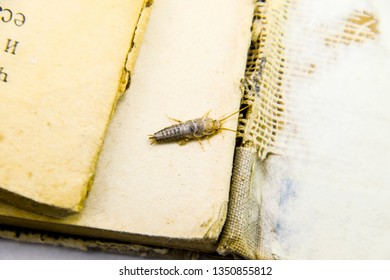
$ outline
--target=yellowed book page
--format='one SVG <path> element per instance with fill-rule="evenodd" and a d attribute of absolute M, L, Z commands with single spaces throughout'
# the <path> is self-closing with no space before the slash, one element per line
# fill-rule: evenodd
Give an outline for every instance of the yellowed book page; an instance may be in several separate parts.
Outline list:
<path fill-rule="evenodd" d="M 18 207 L 50 215 L 61 216 L 79 212 L 82 207 L 95 172 L 96 162 L 113 108 L 122 88 L 125 88 L 129 70 L 125 66 L 139 18 L 146 1 L 142 0 L 113 1 L 105 0 L 100 1 L 80 0 L 60 1 L 38 0 L 33 1 L 21 0 L 19 1 L 1 1 L 0 8 L 0 110 L 0 199 Z"/>
<path fill-rule="evenodd" d="M 183 145 L 176 143 L 151 145 L 147 136 L 173 123 L 168 117 L 176 118 L 183 121 L 200 117 L 210 110 L 210 117 L 219 118 L 238 109 L 241 101 L 240 81 L 244 76 L 247 53 L 251 37 L 251 27 L 254 6 L 252 0 L 204 0 L 200 1 L 184 0 L 155 1 L 137 62 L 130 89 L 119 103 L 107 136 L 98 165 L 96 177 L 84 210 L 79 214 L 63 220 L 49 219 L 0 205 L 1 223 L 20 224 L 65 232 L 71 232 L 120 240 L 179 247 L 213 250 L 225 221 L 236 134 L 227 130 L 203 141 L 203 147 L 195 140 Z M 237 114 L 225 121 L 224 127 L 237 129 Z"/>

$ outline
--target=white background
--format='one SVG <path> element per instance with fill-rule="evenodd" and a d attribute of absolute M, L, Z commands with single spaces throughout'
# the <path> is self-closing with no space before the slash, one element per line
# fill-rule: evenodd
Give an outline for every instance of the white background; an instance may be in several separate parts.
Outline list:
<path fill-rule="evenodd" d="M 107 253 L 100 251 L 90 251 L 86 252 L 80 250 L 61 247 L 57 247 L 52 245 L 34 244 L 14 241 L 12 240 L 0 239 L 0 260 L 79 260 L 83 259 L 92 260 L 121 260 L 142 259 L 138 257 Z"/>

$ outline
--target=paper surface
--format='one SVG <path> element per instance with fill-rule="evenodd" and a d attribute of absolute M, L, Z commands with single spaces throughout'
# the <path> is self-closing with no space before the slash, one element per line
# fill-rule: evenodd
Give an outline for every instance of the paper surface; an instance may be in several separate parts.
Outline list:
<path fill-rule="evenodd" d="M 55 1 L 39 0 L 34 2 L 28 1 L 2 1 L 0 13 L 0 44 L 5 51 L 1 52 L 0 99 L 0 181 L 2 199 L 8 199 L 11 204 L 48 214 L 61 215 L 78 212 L 81 208 L 94 174 L 96 162 L 108 122 L 119 93 L 118 91 L 125 68 L 126 57 L 131 47 L 131 41 L 145 0 L 125 1 Z"/>
<path fill-rule="evenodd" d="M 28 222 L 29 226 L 39 226 L 60 231 L 73 232 L 122 240 L 170 245 L 207 250 L 213 249 L 223 225 L 226 214 L 235 141 L 235 134 L 228 131 L 219 134 L 204 142 L 204 151 L 196 140 L 183 146 L 176 143 L 151 146 L 148 135 L 172 124 L 167 116 L 183 120 L 199 118 L 211 109 L 210 117 L 219 118 L 238 109 L 241 97 L 240 82 L 244 74 L 247 53 L 250 41 L 253 4 L 251 0 L 230 0 L 196 1 L 170 0 L 155 2 L 129 90 L 118 104 L 116 113 L 110 126 L 98 166 L 96 177 L 84 209 L 81 213 L 63 220 L 46 219 L 1 205 L 0 210 L 3 222 L 12 223 L 19 222 L 15 217 L 46 223 L 40 225 Z M 225 122 L 224 126 L 234 129 L 237 124 L 237 115 Z"/>

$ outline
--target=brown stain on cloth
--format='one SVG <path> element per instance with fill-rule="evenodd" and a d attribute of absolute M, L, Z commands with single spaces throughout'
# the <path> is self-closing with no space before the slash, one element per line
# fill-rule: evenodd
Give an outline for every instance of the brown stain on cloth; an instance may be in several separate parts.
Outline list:
<path fill-rule="evenodd" d="M 375 16 L 371 13 L 366 11 L 355 11 L 344 20 L 344 28 L 340 34 L 333 34 L 325 38 L 325 45 L 328 47 L 333 47 L 339 44 L 349 45 L 353 43 L 357 43 L 360 44 L 365 42 L 368 40 L 374 40 L 379 33 L 378 26 L 378 21 Z"/>

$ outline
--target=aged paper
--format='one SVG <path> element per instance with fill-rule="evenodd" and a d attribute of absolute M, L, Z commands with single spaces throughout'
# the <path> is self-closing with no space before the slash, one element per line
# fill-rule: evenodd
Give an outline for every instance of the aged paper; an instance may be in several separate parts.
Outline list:
<path fill-rule="evenodd" d="M 117 98 L 127 82 L 130 69 L 126 69 L 126 58 L 132 47 L 132 42 L 139 18 L 146 1 L 142 0 L 116 1 L 95 1 L 83 0 L 59 1 L 39 0 L 33 1 L 22 0 L 18 1 L 1 1 L 0 16 L 0 115 L 0 199 L 16 206 L 50 215 L 61 216 L 80 211 L 94 176 L 96 163 L 106 130 Z"/>

